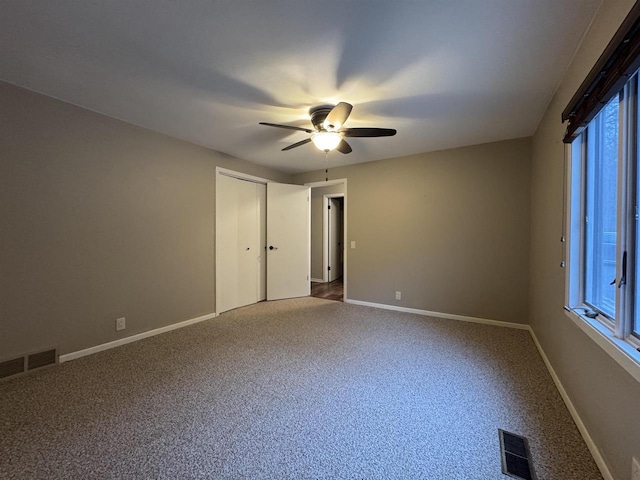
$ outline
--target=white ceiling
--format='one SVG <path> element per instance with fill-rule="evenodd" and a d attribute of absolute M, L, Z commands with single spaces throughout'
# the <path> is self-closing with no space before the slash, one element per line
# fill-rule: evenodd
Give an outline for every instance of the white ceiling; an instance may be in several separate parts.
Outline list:
<path fill-rule="evenodd" d="M 136 124 L 244 159 L 292 173 L 325 168 L 325 155 L 310 144 L 283 153 L 279 149 L 305 138 L 307 134 L 257 125 L 261 121 L 309 127 L 308 110 L 313 105 L 346 101 L 355 105 L 346 127 L 385 127 L 399 130 L 394 138 L 349 138 L 353 154 L 329 153 L 329 167 L 532 135 L 601 0 L 101 0 L 3 0 L 0 18 L 0 79 Z"/>

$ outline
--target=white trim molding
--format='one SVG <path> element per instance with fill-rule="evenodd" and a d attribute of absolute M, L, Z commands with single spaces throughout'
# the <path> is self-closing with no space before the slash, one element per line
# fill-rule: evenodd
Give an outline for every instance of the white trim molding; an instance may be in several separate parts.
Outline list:
<path fill-rule="evenodd" d="M 223 175 L 242 180 L 251 181 L 255 183 L 266 184 L 274 181 L 264 178 L 255 176 L 232 170 L 221 167 L 216 167 L 216 179 L 218 175 Z"/>
<path fill-rule="evenodd" d="M 541 357 L 555 384 L 567 408 L 573 419 L 602 475 L 605 480 L 615 480 L 601 454 L 594 442 L 565 389 L 547 357 L 533 330 L 529 326 L 529 331 Z"/>
<path fill-rule="evenodd" d="M 109 342 L 59 356 L 59 363 L 63 363 L 72 360 L 134 342 L 150 337 L 191 325 L 214 318 L 218 315 L 215 312 L 210 314 L 205 315 L 163 327 L 151 330 Z"/>
<path fill-rule="evenodd" d="M 325 283 L 326 282 L 322 279 L 315 278 L 311 278 L 311 282 L 321 283 Z"/>
<path fill-rule="evenodd" d="M 527 330 L 531 336 L 533 341 L 563 400 L 570 414 L 589 450 L 600 472 L 605 480 L 615 480 L 598 448 L 594 442 L 586 427 L 559 378 L 547 357 L 530 325 L 479 318 L 424 310 L 355 300 L 345 300 L 345 303 L 410 313 L 441 318 L 518 329 Z M 603 337 L 594 333 L 593 337 Z M 584 322 L 575 322 L 579 324 Z"/>
<path fill-rule="evenodd" d="M 618 338 L 600 322 L 595 319 L 591 319 L 578 313 L 574 310 L 566 310 L 565 313 L 572 321 L 615 361 L 640 383 L 640 364 L 638 360 L 640 358 L 640 354 L 630 342 Z"/>
<path fill-rule="evenodd" d="M 303 184 L 312 188 L 315 187 L 323 187 L 335 185 L 343 183 L 346 185 L 347 183 L 347 178 L 343 178 L 339 179 L 332 179 L 332 180 L 313 182 Z"/>
<path fill-rule="evenodd" d="M 392 305 L 375 303 L 349 299 L 345 299 L 345 303 L 346 303 L 383 309 L 411 313 L 439 318 L 491 325 L 495 326 L 526 330 L 530 330 L 529 325 L 512 322 L 508 322 L 474 317 L 437 312 L 398 306 Z"/>
<path fill-rule="evenodd" d="M 329 282 L 330 278 L 328 268 L 330 262 L 329 255 L 329 244 L 330 240 L 328 236 L 329 230 L 329 212 L 328 210 L 330 199 L 335 198 L 345 198 L 345 193 L 334 193 L 332 194 L 327 194 L 323 195 L 322 206 L 323 215 L 322 226 L 322 239 L 323 261 L 322 271 L 324 282 Z M 346 232 L 344 218 L 342 220 L 343 236 L 342 240 L 343 252 L 342 251 L 343 258 L 343 267 L 346 248 Z"/>
<path fill-rule="evenodd" d="M 346 178 L 315 182 L 305 183 L 304 185 L 311 188 L 331 186 L 334 185 L 343 184 L 344 188 L 342 194 L 340 194 L 344 199 L 343 224 L 343 301 L 347 303 L 348 295 L 348 255 L 347 242 L 349 238 L 348 235 L 348 187 Z M 326 272 L 326 264 L 324 238 L 324 231 L 323 233 L 323 283 Z M 326 223 L 325 214 L 326 216 L 326 209 L 323 213 L 323 228 Z"/>

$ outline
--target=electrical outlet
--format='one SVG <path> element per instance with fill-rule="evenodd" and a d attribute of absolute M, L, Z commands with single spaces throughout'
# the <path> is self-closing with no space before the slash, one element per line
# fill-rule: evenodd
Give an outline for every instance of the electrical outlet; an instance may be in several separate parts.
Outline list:
<path fill-rule="evenodd" d="M 640 462 L 634 456 L 632 459 L 632 480 L 640 480 Z"/>
<path fill-rule="evenodd" d="M 395 294 L 395 299 L 400 301 L 402 296 L 401 291 L 396 291 Z"/>
<path fill-rule="evenodd" d="M 124 330 L 126 327 L 126 317 L 116 318 L 116 331 Z"/>
<path fill-rule="evenodd" d="M 356 247 L 356 242 L 354 241 L 349 242 L 351 243 L 351 249 L 355 249 Z"/>

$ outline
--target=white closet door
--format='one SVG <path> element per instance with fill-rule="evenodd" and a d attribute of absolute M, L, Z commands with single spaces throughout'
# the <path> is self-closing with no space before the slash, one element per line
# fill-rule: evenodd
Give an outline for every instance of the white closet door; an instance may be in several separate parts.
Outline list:
<path fill-rule="evenodd" d="M 304 186 L 273 183 L 267 183 L 267 299 L 272 300 L 297 297 L 310 295 L 310 204 L 309 200 L 310 188 Z"/>
<path fill-rule="evenodd" d="M 243 181 L 238 181 L 238 209 L 237 213 L 238 217 L 237 243 L 238 273 L 236 289 L 238 294 L 237 306 L 244 306 L 258 302 L 258 260 L 259 256 L 258 247 L 259 223 L 256 184 L 251 182 Z"/>
<path fill-rule="evenodd" d="M 263 252 L 260 239 L 261 231 L 260 208 L 264 206 L 264 199 L 260 200 L 261 191 L 264 198 L 264 186 L 218 174 L 217 189 L 217 228 L 216 233 L 218 253 L 217 258 L 217 306 L 216 310 L 220 313 L 231 309 L 255 303 L 265 297 L 260 298 L 261 291 L 264 287 L 260 277 Z"/>
<path fill-rule="evenodd" d="M 259 267 L 258 276 L 258 297 L 257 301 L 261 301 L 266 299 L 266 283 L 267 279 L 266 274 L 267 263 L 266 252 L 266 222 L 266 184 L 256 184 L 258 204 L 258 209 L 257 213 L 259 225 L 258 244 L 258 263 Z"/>

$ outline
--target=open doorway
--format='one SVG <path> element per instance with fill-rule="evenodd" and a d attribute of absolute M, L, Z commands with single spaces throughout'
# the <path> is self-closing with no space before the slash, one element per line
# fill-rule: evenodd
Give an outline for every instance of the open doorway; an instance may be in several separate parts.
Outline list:
<path fill-rule="evenodd" d="M 347 204 L 346 193 L 346 179 L 308 184 L 311 188 L 311 296 L 339 301 L 343 301 L 346 297 L 346 289 L 347 267 L 345 246 L 346 242 L 346 208 Z"/>
<path fill-rule="evenodd" d="M 344 216 L 344 194 L 330 194 L 324 196 L 324 201 L 326 217 L 323 220 L 323 245 L 324 249 L 323 258 L 323 264 L 326 266 L 324 280 L 330 283 L 342 278 L 344 269 L 343 264 L 343 260 L 344 256 L 343 251 L 344 224 L 343 220 Z"/>

